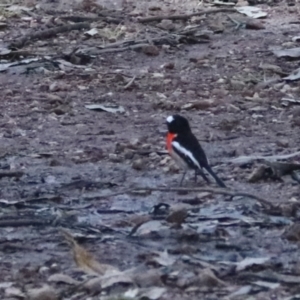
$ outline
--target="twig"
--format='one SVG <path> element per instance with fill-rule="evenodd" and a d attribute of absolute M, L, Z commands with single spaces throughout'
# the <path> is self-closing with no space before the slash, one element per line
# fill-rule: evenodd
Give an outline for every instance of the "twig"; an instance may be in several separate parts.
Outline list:
<path fill-rule="evenodd" d="M 24 172 L 22 171 L 1 171 L 0 174 L 0 178 L 7 177 L 16 177 L 18 178 L 23 176 L 24 174 Z"/>
<path fill-rule="evenodd" d="M 253 156 L 242 156 L 229 160 L 223 161 L 227 163 L 240 164 L 244 164 L 249 163 L 256 160 L 275 161 L 279 160 L 283 160 L 295 157 L 296 156 L 300 155 L 300 151 L 294 153 L 283 155 L 264 156 L 255 155 Z"/>
<path fill-rule="evenodd" d="M 182 15 L 173 15 L 157 16 L 141 18 L 138 21 L 141 23 L 146 23 L 155 21 L 168 20 L 186 20 L 190 18 L 195 16 L 199 16 L 207 14 L 219 13 L 223 12 L 230 13 L 235 13 L 239 12 L 235 9 L 229 8 L 221 8 L 219 9 L 212 9 L 195 13 L 188 14 Z"/>
<path fill-rule="evenodd" d="M 136 76 L 135 76 L 124 86 L 124 90 L 126 90 L 130 88 L 133 84 L 136 78 Z"/>
<path fill-rule="evenodd" d="M 30 41 L 42 39 L 46 39 L 57 35 L 57 34 L 66 32 L 74 30 L 89 29 L 90 29 L 90 24 L 88 23 L 78 23 L 76 24 L 66 25 L 57 27 L 42 31 L 37 32 L 23 36 L 21 39 L 15 41 L 10 44 L 9 48 L 22 48 L 26 43 Z"/>
<path fill-rule="evenodd" d="M 9 219 L 11 220 L 0 220 L 0 228 L 3 227 L 14 227 L 33 226 L 42 226 L 49 225 L 50 223 L 50 222 L 45 220 L 29 219 L 19 219 L 15 220 Z"/>
<path fill-rule="evenodd" d="M 210 192 L 210 193 L 226 195 L 233 197 L 237 197 L 237 196 L 253 198 L 265 206 L 267 205 L 268 206 L 272 208 L 275 207 L 271 202 L 265 199 L 250 193 L 245 192 L 235 191 L 227 189 L 213 188 L 162 188 L 156 187 L 152 188 L 146 187 L 141 187 L 137 188 L 134 188 L 133 191 L 151 191 L 172 192 Z"/>
<path fill-rule="evenodd" d="M 233 197 L 248 197 L 256 200 L 265 206 L 268 206 L 269 208 L 273 208 L 277 207 L 275 206 L 269 201 L 263 198 L 250 193 L 239 191 L 235 191 L 227 189 L 222 188 L 175 188 L 147 187 L 132 187 L 131 189 L 127 189 L 122 191 L 98 197 L 96 198 L 107 198 L 127 193 L 130 193 L 142 191 L 151 191 L 172 192 L 207 192 L 217 194 L 227 195 Z"/>
<path fill-rule="evenodd" d="M 76 23 L 83 22 L 87 22 L 91 23 L 93 22 L 104 21 L 108 23 L 120 24 L 124 21 L 121 19 L 116 18 L 107 16 L 91 17 L 77 16 L 73 15 L 75 16 L 66 16 L 60 17 L 62 20 L 69 21 Z"/>

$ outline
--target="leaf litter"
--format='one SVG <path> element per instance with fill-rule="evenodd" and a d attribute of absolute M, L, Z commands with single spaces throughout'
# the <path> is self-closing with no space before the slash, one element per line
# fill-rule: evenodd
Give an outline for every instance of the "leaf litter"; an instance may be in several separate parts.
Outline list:
<path fill-rule="evenodd" d="M 243 4 L 234 8 L 211 8 L 209 3 L 179 2 L 171 7 L 163 1 L 148 7 L 143 2 L 115 4 L 84 0 L 80 3 L 67 3 L 67 10 L 53 3 L 13 4 L 1 6 L 0 21 L 5 23 L 1 46 L 2 111 L 0 160 L 1 176 L 1 249 L 3 253 L 0 297 L 39 299 L 75 299 L 123 297 L 138 299 L 199 299 L 208 296 L 217 299 L 262 297 L 288 299 L 298 294 L 299 275 L 298 264 L 298 184 L 295 179 L 299 162 L 298 114 L 295 108 L 299 98 L 298 73 L 294 62 L 298 58 L 296 40 L 284 32 L 292 23 L 280 27 L 277 20 L 283 16 L 291 22 L 293 16 L 281 11 L 282 3 L 268 9 Z M 172 112 L 187 114 L 214 167 L 232 188 L 224 194 L 213 188 L 196 190 L 204 183 L 194 185 L 189 179 L 185 190 L 175 190 L 179 170 L 165 156 L 163 119 Z M 255 180 L 248 180 L 260 163 L 265 165 L 263 176 Z M 269 44 L 277 46 L 276 50 L 270 55 Z M 252 19 L 264 17 L 263 23 L 255 23 Z M 288 139 L 287 143 L 277 138 L 283 135 Z M 108 113 L 97 114 L 91 110 L 100 110 Z M 276 41 L 268 29 L 277 35 Z M 247 29 L 266 29 L 253 32 Z M 249 17 L 243 19 L 241 12 Z"/>

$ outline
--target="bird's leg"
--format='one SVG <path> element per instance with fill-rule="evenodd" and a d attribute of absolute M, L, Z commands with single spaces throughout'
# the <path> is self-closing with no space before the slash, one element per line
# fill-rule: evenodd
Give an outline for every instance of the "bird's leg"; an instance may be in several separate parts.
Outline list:
<path fill-rule="evenodd" d="M 188 171 L 184 171 L 183 175 L 180 182 L 179 186 L 182 186 L 183 181 L 187 172 Z"/>
<path fill-rule="evenodd" d="M 195 174 L 194 178 L 195 184 L 197 181 L 197 174 L 198 176 L 197 170 L 195 170 Z"/>

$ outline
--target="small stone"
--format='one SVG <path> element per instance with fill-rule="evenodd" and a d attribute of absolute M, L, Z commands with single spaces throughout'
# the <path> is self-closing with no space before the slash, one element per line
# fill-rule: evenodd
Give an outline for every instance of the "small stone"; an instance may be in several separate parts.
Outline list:
<path fill-rule="evenodd" d="M 198 58 L 194 57 L 190 57 L 189 60 L 190 62 L 197 63 L 198 62 Z"/>
<path fill-rule="evenodd" d="M 164 166 L 165 165 L 169 162 L 170 158 L 170 157 L 167 156 L 161 160 L 159 164 L 160 166 Z"/>
<path fill-rule="evenodd" d="M 166 221 L 170 223 L 174 223 L 180 226 L 185 220 L 188 215 L 188 212 L 186 208 L 182 207 L 183 208 L 177 208 L 171 211 L 169 215 L 167 216 Z"/>
<path fill-rule="evenodd" d="M 10 89 L 6 89 L 3 93 L 4 96 L 13 96 L 13 91 Z"/>
<path fill-rule="evenodd" d="M 230 79 L 230 82 L 232 89 L 237 90 L 242 90 L 244 88 L 245 84 L 244 82 L 237 80 L 232 79 L 231 81 Z"/>
<path fill-rule="evenodd" d="M 211 193 L 206 192 L 202 192 L 197 194 L 197 199 L 201 199 L 206 198 L 212 195 L 211 194 Z"/>
<path fill-rule="evenodd" d="M 171 164 L 169 168 L 169 172 L 178 173 L 178 172 L 180 169 L 178 165 L 174 163 L 172 164 Z"/>
<path fill-rule="evenodd" d="M 151 152 L 149 155 L 149 157 L 153 159 L 156 159 L 160 156 L 155 152 Z"/>
<path fill-rule="evenodd" d="M 227 82 L 226 81 L 224 78 L 223 78 L 219 78 L 216 83 L 222 84 Z"/>
<path fill-rule="evenodd" d="M 163 167 L 162 169 L 164 173 L 168 173 L 170 171 L 170 167 L 168 166 Z"/>
<path fill-rule="evenodd" d="M 289 141 L 286 139 L 281 139 L 277 140 L 276 144 L 280 147 L 287 148 L 289 145 Z"/>
<path fill-rule="evenodd" d="M 49 166 L 53 167 L 57 166 L 61 166 L 63 164 L 61 162 L 55 159 L 53 159 L 49 162 Z"/>
<path fill-rule="evenodd" d="M 112 162 L 113 162 L 117 163 L 122 161 L 122 160 L 121 156 L 113 153 L 110 153 L 108 156 L 109 160 Z"/>
<path fill-rule="evenodd" d="M 140 144 L 140 139 L 136 138 L 132 140 L 131 139 L 130 144 L 131 146 L 136 147 Z"/>
<path fill-rule="evenodd" d="M 300 107 L 296 107 L 294 108 L 293 109 L 293 113 L 292 111 L 293 118 L 299 118 L 300 116 Z"/>
<path fill-rule="evenodd" d="M 159 54 L 159 48 L 153 45 L 147 45 L 143 47 L 142 48 L 142 52 L 147 55 L 150 56 L 158 56 Z"/>
<path fill-rule="evenodd" d="M 171 31 L 175 29 L 176 28 L 174 23 L 170 20 L 164 19 L 166 20 L 162 20 L 157 26 L 158 27 L 165 30 Z"/>
<path fill-rule="evenodd" d="M 126 159 L 130 159 L 129 160 L 133 158 L 135 153 L 135 152 L 129 149 L 127 149 L 124 154 L 124 158 Z"/>
<path fill-rule="evenodd" d="M 132 164 L 132 168 L 136 170 L 142 170 L 145 166 L 145 162 L 141 159 L 136 159 Z"/>
<path fill-rule="evenodd" d="M 280 92 L 285 93 L 289 92 L 291 90 L 291 86 L 287 84 L 285 84 L 280 91 Z"/>
<path fill-rule="evenodd" d="M 116 143 L 115 150 L 115 152 L 116 154 L 121 153 L 125 150 L 126 146 L 126 144 L 124 143 Z"/>
<path fill-rule="evenodd" d="M 149 7 L 148 10 L 151 11 L 157 11 L 161 10 L 161 7 L 159 6 L 153 5 Z"/>
<path fill-rule="evenodd" d="M 169 70 L 174 69 L 175 65 L 173 62 L 169 62 L 164 64 L 160 67 L 166 69 L 171 69 Z"/>
<path fill-rule="evenodd" d="M 48 274 L 50 269 L 48 267 L 44 266 L 43 265 L 40 269 L 39 267 L 39 273 L 43 275 L 47 274 L 47 272 Z"/>
<path fill-rule="evenodd" d="M 141 147 L 142 150 L 147 150 L 151 149 L 151 144 L 143 144 Z"/>

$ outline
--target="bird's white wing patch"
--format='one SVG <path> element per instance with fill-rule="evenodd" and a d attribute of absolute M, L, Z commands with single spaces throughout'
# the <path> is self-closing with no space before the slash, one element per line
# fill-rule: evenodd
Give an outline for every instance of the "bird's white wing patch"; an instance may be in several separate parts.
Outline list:
<path fill-rule="evenodd" d="M 201 169 L 201 167 L 197 160 L 196 159 L 190 151 L 180 145 L 177 141 L 173 141 L 172 144 L 172 145 L 176 150 L 189 158 L 195 165 L 196 166 L 200 169 Z"/>
<path fill-rule="evenodd" d="M 168 116 L 166 120 L 168 124 L 169 123 L 172 123 L 174 121 L 174 117 L 171 115 L 172 116 Z"/>

